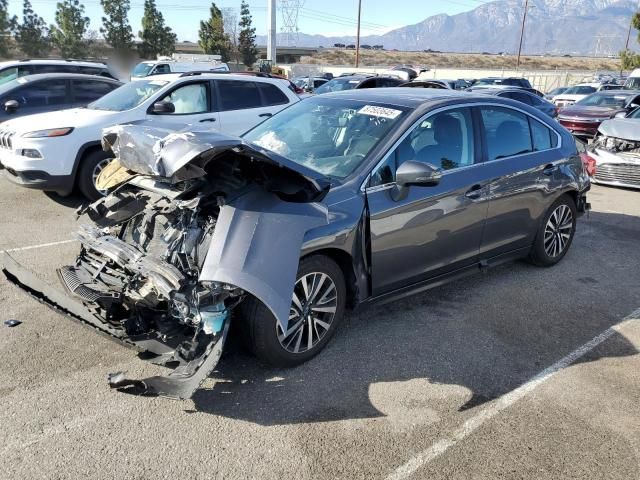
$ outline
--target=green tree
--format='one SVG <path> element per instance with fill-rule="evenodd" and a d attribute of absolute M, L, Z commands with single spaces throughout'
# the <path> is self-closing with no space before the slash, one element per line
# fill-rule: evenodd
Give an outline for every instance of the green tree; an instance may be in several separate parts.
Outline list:
<path fill-rule="evenodd" d="M 99 30 L 104 36 L 106 42 L 110 44 L 118 55 L 122 55 L 129 52 L 133 46 L 133 38 L 132 29 L 128 20 L 128 14 L 130 7 L 130 0 L 100 0 L 106 17 L 102 17 L 103 27 Z"/>
<path fill-rule="evenodd" d="M 139 47 L 139 53 L 142 58 L 154 58 L 158 55 L 171 55 L 174 51 L 177 37 L 170 28 L 164 24 L 164 19 L 162 13 L 157 10 L 154 0 L 145 0 L 144 7 L 144 12 L 142 20 L 142 31 L 138 34 L 141 40 Z"/>
<path fill-rule="evenodd" d="M 632 51 L 627 49 L 620 52 L 619 55 L 623 70 L 632 70 L 640 67 L 640 56 Z"/>
<path fill-rule="evenodd" d="M 8 12 L 8 0 L 0 0 L 0 58 L 8 56 L 11 44 L 11 33 L 14 29 L 16 24 L 16 20 L 15 16 L 11 17 Z"/>
<path fill-rule="evenodd" d="M 210 18 L 206 21 L 200 21 L 199 38 L 199 44 L 205 54 L 217 54 L 221 55 L 222 61 L 225 62 L 229 61 L 231 50 L 231 42 L 229 36 L 225 33 L 222 12 L 213 2 L 210 9 Z"/>
<path fill-rule="evenodd" d="M 619 54 L 623 70 L 629 70 L 640 67 L 640 55 L 636 54 L 632 51 L 627 49 L 620 52 Z M 632 18 L 632 25 L 636 30 L 640 30 L 640 12 L 636 12 Z M 640 32 L 638 35 L 637 41 L 640 42 Z"/>
<path fill-rule="evenodd" d="M 86 56 L 88 51 L 88 46 L 84 37 L 88 29 L 89 23 L 89 18 L 84 15 L 84 6 L 77 0 L 65 0 L 62 2 L 57 3 L 57 9 L 55 15 L 56 25 L 51 27 L 51 36 L 53 45 L 59 50 L 62 57 L 69 58 L 81 58 Z"/>
<path fill-rule="evenodd" d="M 238 48 L 241 55 L 243 63 L 248 67 L 250 67 L 256 62 L 258 55 L 258 50 L 256 44 L 256 29 L 252 27 L 252 17 L 249 9 L 249 5 L 243 0 L 241 4 L 240 17 L 240 23 L 239 21 L 240 30 L 238 42 Z"/>
<path fill-rule="evenodd" d="M 47 56 L 51 49 L 49 34 L 49 29 L 43 18 L 34 12 L 31 4 L 28 0 L 24 0 L 23 7 L 23 19 L 21 24 L 16 27 L 15 39 L 21 51 L 26 55 L 30 57 L 42 57 Z"/>

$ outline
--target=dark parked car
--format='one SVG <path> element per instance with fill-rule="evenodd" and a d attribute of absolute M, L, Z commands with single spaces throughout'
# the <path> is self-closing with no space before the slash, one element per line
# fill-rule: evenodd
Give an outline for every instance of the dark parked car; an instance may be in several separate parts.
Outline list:
<path fill-rule="evenodd" d="M 471 87 L 465 91 L 470 92 L 499 96 L 497 97 L 509 98 L 532 106 L 553 118 L 557 117 L 557 107 L 552 103 L 522 88 L 508 87 Z"/>
<path fill-rule="evenodd" d="M 468 88 L 471 84 L 461 79 L 456 80 L 436 79 L 432 79 L 430 80 L 413 80 L 413 81 L 404 83 L 398 86 L 416 88 L 441 88 L 458 90 L 462 90 Z"/>
<path fill-rule="evenodd" d="M 292 80 L 294 84 L 304 92 L 314 92 L 315 89 L 328 82 L 330 80 L 322 77 L 300 77 Z"/>
<path fill-rule="evenodd" d="M 532 86 L 528 79 L 519 77 L 485 77 L 477 80 L 472 86 L 489 85 L 494 85 L 515 86 L 523 88 L 532 89 Z"/>
<path fill-rule="evenodd" d="M 316 88 L 314 93 L 319 94 L 355 89 L 377 88 L 388 87 L 396 87 L 405 81 L 396 78 L 380 76 L 351 75 L 353 76 L 348 76 L 335 78 Z"/>
<path fill-rule="evenodd" d="M 20 116 L 84 106 L 98 99 L 121 85 L 119 81 L 92 75 L 70 74 L 37 74 L 18 78 L 0 85 L 0 104 L 3 108 L 0 112 L 0 122 Z"/>
<path fill-rule="evenodd" d="M 98 62 L 90 62 L 70 60 L 56 60 L 52 59 L 36 60 L 26 59 L 0 62 L 0 85 L 17 78 L 29 75 L 49 73 L 85 74 L 103 76 L 109 78 L 116 79 L 106 64 Z"/>
<path fill-rule="evenodd" d="M 314 357 L 331 339 L 347 308 L 397 299 L 522 256 L 541 266 L 554 265 L 564 257 L 572 243 L 578 215 L 587 208 L 586 193 L 590 186 L 572 135 L 533 107 L 507 99 L 445 90 L 395 88 L 360 90 L 311 97 L 278 113 L 238 139 L 210 131 L 169 133 L 143 125 L 125 125 L 106 132 L 103 143 L 117 154 L 100 186 L 116 190 L 84 209 L 84 225 L 76 235 L 82 246 L 76 262 L 58 270 L 66 295 L 47 285 L 5 253 L 1 265 L 7 279 L 61 312 L 146 353 L 143 357 L 176 368 L 166 377 L 153 377 L 138 381 L 114 373 L 110 378 L 111 387 L 188 398 L 217 364 L 232 320 L 255 354 L 273 365 L 294 366 Z"/>
<path fill-rule="evenodd" d="M 620 114 L 625 115 L 640 106 L 640 90 L 607 90 L 594 93 L 561 110 L 558 116 L 559 123 L 575 135 L 586 137 L 592 137 L 596 134 L 601 123 Z"/>

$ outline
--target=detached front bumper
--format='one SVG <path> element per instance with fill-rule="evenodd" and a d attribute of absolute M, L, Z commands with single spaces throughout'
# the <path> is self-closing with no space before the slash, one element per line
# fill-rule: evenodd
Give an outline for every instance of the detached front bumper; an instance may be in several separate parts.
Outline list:
<path fill-rule="evenodd" d="M 92 330 L 136 351 L 147 353 L 151 361 L 163 365 L 173 361 L 172 352 L 159 339 L 143 335 L 130 338 L 123 329 L 105 322 L 85 304 L 43 282 L 33 272 L 21 265 L 5 252 L 0 255 L 0 270 L 9 282 L 23 290 L 35 299 L 51 308 L 56 312 L 69 318 Z M 220 335 L 208 344 L 202 355 L 187 363 L 180 365 L 166 377 L 156 376 L 140 380 L 128 380 L 120 373 L 109 375 L 109 383 L 112 388 L 124 389 L 130 393 L 165 396 L 180 399 L 188 399 L 215 368 L 221 356 L 229 327 L 229 321 L 227 320 Z"/>
<path fill-rule="evenodd" d="M 596 160 L 595 170 L 595 175 L 590 179 L 593 183 L 627 188 L 640 189 L 640 154 L 628 153 L 613 153 L 603 149 L 597 149 L 589 154 Z"/>

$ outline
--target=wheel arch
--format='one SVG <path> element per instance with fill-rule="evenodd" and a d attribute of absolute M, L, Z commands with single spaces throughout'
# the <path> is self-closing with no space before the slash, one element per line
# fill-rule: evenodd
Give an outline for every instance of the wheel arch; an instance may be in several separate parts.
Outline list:
<path fill-rule="evenodd" d="M 102 149 L 101 142 L 98 140 L 84 143 L 78 150 L 75 157 L 74 162 L 72 173 L 73 183 L 75 187 L 77 183 L 77 175 L 82 159 L 87 155 L 95 151 Z"/>
<path fill-rule="evenodd" d="M 358 283 L 353 263 L 353 258 L 351 254 L 338 248 L 320 248 L 320 249 L 305 253 L 301 258 L 301 260 L 312 256 L 324 255 L 332 259 L 340 268 L 344 277 L 347 294 L 346 304 L 349 308 L 353 308 L 359 301 Z"/>

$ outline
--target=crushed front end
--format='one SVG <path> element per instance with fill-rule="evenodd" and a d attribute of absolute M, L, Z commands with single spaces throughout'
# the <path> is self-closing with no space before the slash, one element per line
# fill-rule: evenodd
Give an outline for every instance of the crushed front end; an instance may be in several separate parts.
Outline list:
<path fill-rule="evenodd" d="M 189 398 L 215 367 L 221 355 L 234 308 L 250 293 L 263 301 L 280 321 L 286 322 L 302 241 L 306 231 L 327 222 L 327 211 L 312 202 L 326 195 L 325 187 L 266 158 L 256 159 L 257 152 L 252 151 L 239 140 L 210 134 L 192 135 L 160 140 L 149 159 L 137 153 L 134 147 L 127 154 L 118 147 L 119 140 L 131 147 L 137 139 L 148 143 L 151 137 L 140 127 L 120 127 L 117 135 L 105 136 L 118 158 L 107 181 L 117 184 L 111 194 L 79 210 L 79 228 L 75 235 L 80 244 L 80 252 L 74 264 L 59 268 L 57 272 L 66 294 L 47 285 L 5 253 L 2 259 L 2 271 L 10 281 L 57 311 L 141 352 L 143 358 L 174 369 L 166 376 L 131 381 L 118 372 L 109 376 L 110 387 L 143 394 L 154 394 L 183 399 Z M 273 229 L 288 225 L 289 234 L 280 242 L 273 244 Z"/>
<path fill-rule="evenodd" d="M 627 131 L 628 119 L 615 119 L 602 125 L 600 134 L 589 147 L 589 154 L 592 159 L 590 174 L 594 183 L 631 188 L 640 188 L 640 137 L 638 132 L 639 122 L 635 122 L 633 131 Z"/>

